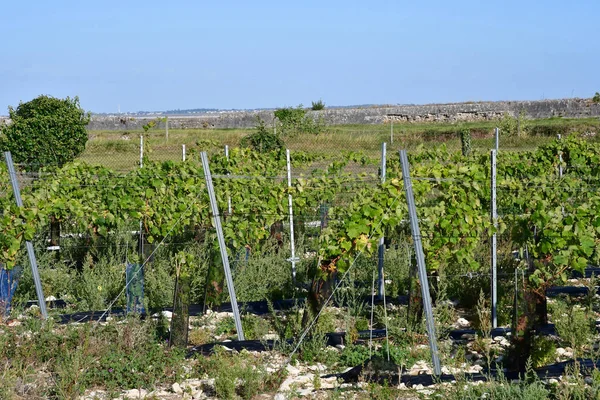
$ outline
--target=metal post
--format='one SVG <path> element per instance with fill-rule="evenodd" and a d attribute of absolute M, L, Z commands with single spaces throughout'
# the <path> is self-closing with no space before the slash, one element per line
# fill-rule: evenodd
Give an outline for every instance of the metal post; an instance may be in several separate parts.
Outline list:
<path fill-rule="evenodd" d="M 491 150 L 491 208 L 490 213 L 491 221 L 494 231 L 491 240 L 491 307 L 492 325 L 493 329 L 497 327 L 497 235 L 496 231 L 498 226 L 496 186 L 496 170 L 497 164 L 496 155 L 496 150 Z"/>
<path fill-rule="evenodd" d="M 144 154 L 143 145 L 143 135 L 140 135 L 140 155 L 139 164 L 141 169 L 143 166 L 143 152 Z"/>
<path fill-rule="evenodd" d="M 231 215 L 232 213 L 232 205 L 231 198 L 232 197 L 228 196 L 228 214 Z M 229 161 L 229 146 L 227 145 L 225 145 L 225 153 L 227 161 Z M 229 173 L 228 174 L 229 176 Z"/>
<path fill-rule="evenodd" d="M 26 247 L 34 281 L 36 292 L 38 299 L 38 303 L 43 319 L 47 319 L 48 318 L 43 290 L 38 270 L 37 262 L 33 246 L 31 241 L 26 241 Z M 19 186 L 11 154 L 8 150 L 4 155 L 8 170 L 16 204 L 19 207 L 23 207 L 23 203 L 21 198 Z"/>
<path fill-rule="evenodd" d="M 165 117 L 165 129 L 166 139 L 168 142 L 169 136 L 169 130 L 168 117 L 169 116 Z"/>
<path fill-rule="evenodd" d="M 300 259 L 296 257 L 295 250 L 294 222 L 293 217 L 293 201 L 291 192 L 288 195 L 289 220 L 290 228 L 290 239 L 291 257 L 287 260 L 291 262 L 292 268 L 292 281 L 295 285 L 296 281 L 296 263 Z M 287 173 L 288 189 L 291 191 L 292 184 L 291 173 L 291 165 L 290 150 L 286 148 Z"/>
<path fill-rule="evenodd" d="M 408 208 L 411 228 L 415 250 L 422 296 L 426 317 L 426 324 L 433 366 L 435 375 L 441 376 L 441 368 L 438 351 L 432 307 L 424 255 L 422 246 L 420 230 L 417 217 L 413 191 L 412 186 L 409 169 L 409 165 L 406 150 L 400 150 L 400 158 Z"/>
<path fill-rule="evenodd" d="M 384 237 L 382 236 L 379 241 L 378 252 L 378 297 L 380 300 L 383 298 L 385 289 L 384 274 Z M 386 177 L 386 144 L 384 141 L 381 148 L 381 174 L 380 176 L 382 184 L 385 183 Z"/>
<path fill-rule="evenodd" d="M 223 266 L 226 278 L 227 286 L 233 312 L 238 339 L 241 341 L 245 340 L 239 311 L 231 272 L 222 227 L 211 174 L 209 167 L 208 157 L 206 152 L 200 152 L 210 203 L 211 209 L 213 216 L 213 220 L 217 234 Z"/>
<path fill-rule="evenodd" d="M 498 151 L 499 149 L 499 129 L 497 126 L 495 129 L 495 150 Z"/>
<path fill-rule="evenodd" d="M 393 144 L 393 119 L 391 119 L 391 123 L 390 138 L 390 143 Z"/>
<path fill-rule="evenodd" d="M 182 161 L 186 161 L 186 145 L 184 144 L 182 144 Z"/>
<path fill-rule="evenodd" d="M 562 151 L 563 150 L 559 151 L 559 178 L 562 178 L 563 176 L 563 165 L 562 167 L 563 161 L 562 155 Z M 558 133 L 557 138 L 560 142 L 561 140 L 561 135 L 559 134 Z"/>

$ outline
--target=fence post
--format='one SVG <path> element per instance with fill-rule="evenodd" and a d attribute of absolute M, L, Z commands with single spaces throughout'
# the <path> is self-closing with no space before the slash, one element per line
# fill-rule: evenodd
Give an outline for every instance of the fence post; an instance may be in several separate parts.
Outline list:
<path fill-rule="evenodd" d="M 400 158 L 408 208 L 411 228 L 414 244 L 418 269 L 419 277 L 421 284 L 421 290 L 426 316 L 426 323 L 432 361 L 435 375 L 441 376 L 441 367 L 439 357 L 431 300 L 427 275 L 425 260 L 422 246 L 420 230 L 417 217 L 412 184 L 410 176 L 409 165 L 406 150 L 400 150 Z"/>
<path fill-rule="evenodd" d="M 205 176 L 205 179 L 209 196 L 210 204 L 213 216 L 213 221 L 216 229 L 221 256 L 222 261 L 232 308 L 237 332 L 238 340 L 242 341 L 245 340 L 239 311 L 237 301 L 233 280 L 230 268 L 226 246 L 225 242 L 217 203 L 211 174 L 209 167 L 208 157 L 206 152 L 201 152 L 201 159 Z"/>
<path fill-rule="evenodd" d="M 491 307 L 492 327 L 497 328 L 497 234 L 496 232 L 498 225 L 497 207 L 496 178 L 497 171 L 496 170 L 497 164 L 496 155 L 496 150 L 491 150 L 491 205 L 490 216 L 493 229 L 494 230 L 491 239 Z"/>
<path fill-rule="evenodd" d="M 168 116 L 166 116 L 165 119 L 165 129 L 166 139 L 168 142 L 169 136 L 169 129 Z"/>
<path fill-rule="evenodd" d="M 562 178 L 563 176 L 563 166 L 562 168 L 563 161 L 562 154 L 562 150 L 560 150 L 559 153 L 559 178 Z M 559 133 L 557 136 L 558 141 L 561 141 L 561 136 Z"/>
<path fill-rule="evenodd" d="M 231 198 L 232 197 L 228 196 L 228 214 L 231 215 L 232 213 L 232 205 Z M 229 160 L 229 146 L 227 145 L 225 145 L 225 155 L 228 162 Z M 228 174 L 226 175 L 229 175 L 229 171 Z"/>
<path fill-rule="evenodd" d="M 380 300 L 383 298 L 385 289 L 384 274 L 384 253 L 385 249 L 384 240 L 384 236 L 382 236 L 379 241 L 378 252 L 378 297 Z M 385 183 L 386 177 L 386 143 L 383 141 L 381 149 L 381 171 L 380 175 L 381 183 Z"/>
<path fill-rule="evenodd" d="M 391 122 L 390 139 L 390 143 L 393 144 L 393 119 L 390 120 Z"/>
<path fill-rule="evenodd" d="M 43 290 L 40 278 L 34 249 L 31 241 L 26 241 L 26 247 L 31 268 L 35 286 L 36 292 L 38 299 L 38 303 L 43 319 L 47 319 L 48 318 Z M 16 204 L 19 207 L 23 207 L 23 204 L 11 153 L 8 150 L 4 155 L 8 170 Z"/>
<path fill-rule="evenodd" d="M 140 134 L 140 152 L 139 165 L 141 169 L 143 166 L 143 157 L 144 153 L 143 144 L 143 134 Z"/>
<path fill-rule="evenodd" d="M 495 129 L 495 150 L 498 151 L 499 149 L 499 129 L 497 126 Z"/>
<path fill-rule="evenodd" d="M 288 195 L 289 221 L 290 227 L 290 237 L 291 257 L 287 260 L 291 262 L 292 268 L 292 281 L 295 286 L 296 280 L 296 263 L 300 259 L 296 257 L 295 250 L 294 224 L 293 215 L 293 201 L 291 191 L 292 184 L 291 173 L 291 165 L 290 150 L 286 148 L 287 177 L 288 187 L 290 191 Z"/>
<path fill-rule="evenodd" d="M 184 144 L 182 144 L 182 161 L 186 161 L 186 145 Z"/>

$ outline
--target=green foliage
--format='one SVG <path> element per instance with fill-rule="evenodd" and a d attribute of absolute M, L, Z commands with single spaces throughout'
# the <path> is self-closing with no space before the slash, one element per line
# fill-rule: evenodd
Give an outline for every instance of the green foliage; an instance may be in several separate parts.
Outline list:
<path fill-rule="evenodd" d="M 600 103 L 600 93 L 598 92 L 596 92 L 594 96 L 592 98 L 592 102 L 597 104 Z"/>
<path fill-rule="evenodd" d="M 533 341 L 532 348 L 531 358 L 534 368 L 540 368 L 544 366 L 549 365 L 555 362 L 556 354 L 556 346 L 555 342 L 551 339 L 547 337 L 541 336 L 536 336 Z"/>
<path fill-rule="evenodd" d="M 282 151 L 285 145 L 279 134 L 277 134 L 266 128 L 265 123 L 260 117 L 257 117 L 257 121 L 256 132 L 255 132 L 244 137 L 241 142 L 242 147 L 248 147 L 261 153 L 266 153 L 276 151 Z"/>
<path fill-rule="evenodd" d="M 321 118 L 315 119 L 308 115 L 306 110 L 300 104 L 297 108 L 290 107 L 277 109 L 274 113 L 275 118 L 278 120 L 277 131 L 283 136 L 293 136 L 304 133 L 314 134 L 318 134 L 322 132 L 324 128 L 324 122 Z"/>
<path fill-rule="evenodd" d="M 61 166 L 73 160 L 83 152 L 88 138 L 85 127 L 91 117 L 80 108 L 78 97 L 73 98 L 59 99 L 43 95 L 25 103 L 20 103 L 16 109 L 9 107 L 10 124 L 2 128 L 2 135 L 0 139 L 0 146 L 3 151 L 11 151 L 15 163 L 22 163 L 30 165 L 33 170 L 46 165 L 54 165 Z"/>
<path fill-rule="evenodd" d="M 275 373 L 269 376 L 263 366 L 254 362 L 251 358 L 244 354 L 230 353 L 218 347 L 212 357 L 199 359 L 199 374 L 206 374 L 210 377 L 214 377 L 216 394 L 218 399 L 233 399 L 239 396 L 244 399 L 249 399 L 253 398 L 262 391 L 269 390 L 278 383 L 277 380 L 281 377 L 281 373 Z"/>
<path fill-rule="evenodd" d="M 461 144 L 462 155 L 466 157 L 470 155 L 472 151 L 471 138 L 471 133 L 469 129 L 467 128 L 462 128 L 459 133 Z"/>
<path fill-rule="evenodd" d="M 555 325 L 556 333 L 563 342 L 573 349 L 575 356 L 580 356 L 583 350 L 591 341 L 595 335 L 596 331 L 595 324 L 595 317 L 589 314 L 586 309 L 572 303 L 565 303 L 561 301 L 556 301 L 551 304 L 552 318 Z"/>
<path fill-rule="evenodd" d="M 505 113 L 499 122 L 500 135 L 508 137 L 525 137 L 529 135 L 530 125 L 525 117 L 525 112 L 521 111 L 516 117 L 512 116 L 507 113 Z"/>
<path fill-rule="evenodd" d="M 322 110 L 325 109 L 325 103 L 320 99 L 316 102 L 313 101 L 312 104 L 311 109 L 314 111 Z"/>
<path fill-rule="evenodd" d="M 122 323 L 109 323 L 103 326 L 82 325 L 74 326 L 58 326 L 50 322 L 43 323 L 32 320 L 17 328 L 5 331 L 0 339 L 0 358 L 3 362 L 3 371 L 0 381 L 9 377 L 32 383 L 26 397 L 45 398 L 77 398 L 89 387 L 103 387 L 110 392 L 138 388 L 153 389 L 158 382 L 169 384 L 181 378 L 184 353 L 166 348 L 155 335 L 155 325 L 151 322 L 142 322 L 136 319 L 130 319 Z M 19 394 L 10 390 L 11 384 L 0 389 L 4 399 Z M 35 381 L 37 377 L 35 372 L 42 369 L 53 378 L 47 382 L 42 375 Z"/>

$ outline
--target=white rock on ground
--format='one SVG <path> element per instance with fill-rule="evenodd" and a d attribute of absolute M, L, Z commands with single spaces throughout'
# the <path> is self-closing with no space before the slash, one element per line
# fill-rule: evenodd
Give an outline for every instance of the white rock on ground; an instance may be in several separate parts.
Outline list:
<path fill-rule="evenodd" d="M 466 328 L 470 326 L 470 325 L 469 321 L 464 318 L 460 317 L 462 318 L 458 318 L 457 322 L 455 324 L 457 327 L 462 328 Z"/>
<path fill-rule="evenodd" d="M 179 383 L 175 382 L 172 386 L 171 388 L 172 392 L 177 394 L 181 394 L 183 391 Z"/>

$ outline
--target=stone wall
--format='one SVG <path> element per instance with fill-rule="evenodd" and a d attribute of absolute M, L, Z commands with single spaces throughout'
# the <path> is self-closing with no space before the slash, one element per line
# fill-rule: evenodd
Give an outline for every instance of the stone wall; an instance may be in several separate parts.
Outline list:
<path fill-rule="evenodd" d="M 594 104 L 588 99 L 564 99 L 560 100 L 524 101 L 511 101 L 441 104 L 385 106 L 379 106 L 348 108 L 333 108 L 309 113 L 314 116 L 322 116 L 329 125 L 355 124 L 383 124 L 393 120 L 399 122 L 450 122 L 494 120 L 506 113 L 514 115 L 524 112 L 526 117 L 534 119 L 556 117 L 580 118 L 600 116 L 600 104 Z M 219 112 L 195 115 L 177 116 L 169 116 L 169 127 L 175 129 L 210 128 L 246 128 L 255 127 L 257 115 L 269 124 L 273 121 L 273 110 L 249 111 Z M 141 130 L 144 125 L 157 118 L 146 116 L 142 117 L 113 115 L 103 116 L 93 116 L 88 129 L 93 130 Z M 159 128 L 164 127 L 164 123 L 160 123 Z"/>

